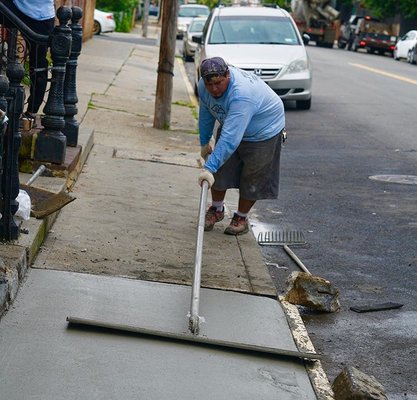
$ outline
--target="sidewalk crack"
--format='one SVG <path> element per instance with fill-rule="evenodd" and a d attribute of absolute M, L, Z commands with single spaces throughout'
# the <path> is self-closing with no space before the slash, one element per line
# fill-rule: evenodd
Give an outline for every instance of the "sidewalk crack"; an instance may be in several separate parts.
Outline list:
<path fill-rule="evenodd" d="M 242 262 L 244 267 L 249 284 L 249 286 L 251 293 L 255 293 L 254 290 L 254 288 L 252 284 L 251 279 L 248 268 L 247 263 L 246 265 L 241 246 L 241 245 L 237 236 L 236 235 L 236 239 Z"/>

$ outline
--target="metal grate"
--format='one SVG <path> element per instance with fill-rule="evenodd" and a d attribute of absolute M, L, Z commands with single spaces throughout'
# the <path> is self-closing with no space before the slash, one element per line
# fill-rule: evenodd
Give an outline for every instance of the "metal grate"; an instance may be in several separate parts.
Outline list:
<path fill-rule="evenodd" d="M 253 73 L 258 76 L 262 79 L 273 79 L 280 73 L 281 69 L 282 68 L 277 67 L 275 68 L 241 68 L 244 70 L 248 72 Z"/>

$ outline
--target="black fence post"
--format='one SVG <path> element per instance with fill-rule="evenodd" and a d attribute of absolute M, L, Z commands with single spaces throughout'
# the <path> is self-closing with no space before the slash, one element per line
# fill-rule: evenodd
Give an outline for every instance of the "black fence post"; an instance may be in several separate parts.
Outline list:
<path fill-rule="evenodd" d="M 9 84 L 8 80 L 6 76 L 0 73 L 0 111 L 1 109 L 0 116 L 0 182 L 1 182 L 4 165 L 3 167 L 3 162 L 4 140 L 5 130 L 7 126 L 7 115 L 6 117 L 8 107 L 7 106 L 6 94 L 7 94 L 9 88 Z M 0 193 L 0 202 L 2 198 L 2 193 Z M 1 209 L 0 212 L 1 214 Z"/>
<path fill-rule="evenodd" d="M 9 84 L 8 80 L 5 75 L 1 74 L 0 77 L 0 116 L 0 189 L 2 188 L 2 184 L 4 177 L 4 137 L 6 133 L 7 125 L 7 118 L 6 114 L 8 109 L 7 104 L 6 95 L 9 88 Z M 1 215 L 5 215 L 5 208 L 4 210 L 5 203 L 5 199 L 3 191 L 1 189 L 0 194 L 0 211 Z M 5 240 L 5 236 L 4 238 L 2 234 L 8 232 L 8 229 L 1 227 L 0 230 L 0 240 Z M 0 219 L 0 226 L 3 226 L 3 221 Z"/>
<path fill-rule="evenodd" d="M 61 164 L 65 161 L 66 145 L 66 138 L 62 132 L 65 126 L 64 88 L 64 83 L 66 66 L 71 50 L 71 29 L 68 25 L 68 21 L 71 19 L 72 13 L 69 7 L 62 6 L 57 11 L 57 16 L 59 21 L 59 25 L 55 27 L 51 35 L 50 40 L 51 54 L 53 62 L 51 84 L 47 102 L 43 110 L 45 114 L 41 119 L 44 129 L 39 132 L 36 142 L 34 156 L 35 160 L 49 162 L 57 164 Z"/>
<path fill-rule="evenodd" d="M 19 234 L 19 228 L 14 216 L 18 209 L 18 203 L 16 199 L 19 193 L 19 179 L 18 156 L 21 140 L 21 136 L 19 130 L 19 120 L 23 110 L 25 92 L 21 82 L 24 77 L 25 73 L 23 66 L 18 62 L 17 47 L 17 28 L 12 28 L 8 32 L 9 36 L 7 54 L 8 61 L 7 65 L 6 74 L 9 80 L 9 88 L 6 96 L 8 99 L 7 114 L 9 118 L 3 143 L 3 171 L 1 183 L 1 194 L 2 192 L 1 207 L 2 217 L 0 221 L 0 238 L 7 241 L 16 240 Z"/>
<path fill-rule="evenodd" d="M 70 27 L 72 31 L 72 43 L 70 56 L 66 66 L 66 70 L 64 86 L 65 125 L 63 132 L 67 139 L 67 145 L 75 147 L 78 143 L 79 125 L 75 117 L 78 112 L 77 106 L 78 100 L 76 88 L 76 79 L 77 61 L 81 52 L 83 31 L 79 21 L 82 17 L 82 8 L 74 6 L 72 9 L 72 19 Z"/>

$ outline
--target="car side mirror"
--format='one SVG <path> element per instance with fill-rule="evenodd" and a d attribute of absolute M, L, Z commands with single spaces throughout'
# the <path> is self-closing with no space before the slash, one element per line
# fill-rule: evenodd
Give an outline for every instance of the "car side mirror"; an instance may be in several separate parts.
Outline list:
<path fill-rule="evenodd" d="M 308 45 L 310 40 L 310 36 L 309 35 L 304 33 L 302 36 L 303 41 L 304 45 Z"/>
<path fill-rule="evenodd" d="M 192 41 L 198 44 L 201 44 L 202 42 L 202 38 L 199 34 L 199 36 L 192 36 Z"/>

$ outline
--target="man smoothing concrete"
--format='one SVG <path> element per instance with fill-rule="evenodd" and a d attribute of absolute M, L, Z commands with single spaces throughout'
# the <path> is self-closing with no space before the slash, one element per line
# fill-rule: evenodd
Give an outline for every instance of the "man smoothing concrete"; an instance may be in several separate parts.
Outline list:
<path fill-rule="evenodd" d="M 274 199 L 278 197 L 280 156 L 282 138 L 285 125 L 284 105 L 278 95 L 264 82 L 256 76 L 232 66 L 228 66 L 222 58 L 214 57 L 202 61 L 200 67 L 201 78 L 198 85 L 198 91 L 200 100 L 199 121 L 201 156 L 205 161 L 204 169 L 200 174 L 198 179 L 200 186 L 203 180 L 207 180 L 211 189 L 212 203 L 205 216 L 205 231 L 213 230 L 214 224 L 224 219 L 224 200 L 228 188 L 239 188 L 238 208 L 224 234 L 239 235 L 247 233 L 249 229 L 247 216 L 256 201 L 263 199 Z M 216 119 L 220 124 L 216 139 L 214 150 L 210 143 Z"/>

